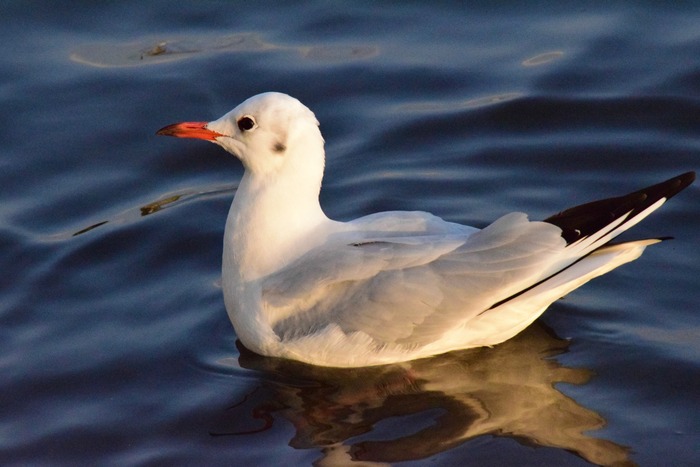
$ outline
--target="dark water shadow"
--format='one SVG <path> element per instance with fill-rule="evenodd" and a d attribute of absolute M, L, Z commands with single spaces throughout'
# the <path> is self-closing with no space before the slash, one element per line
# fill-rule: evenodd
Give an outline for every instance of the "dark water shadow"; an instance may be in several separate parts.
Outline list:
<path fill-rule="evenodd" d="M 593 374 L 589 370 L 564 367 L 551 357 L 566 352 L 569 342 L 556 337 L 541 324 L 535 324 L 515 338 L 496 347 L 463 351 L 397 365 L 355 369 L 338 369 L 318 367 L 280 359 L 261 357 L 240 346 L 240 367 L 260 372 L 260 384 L 242 400 L 237 401 L 223 413 L 211 431 L 213 436 L 243 436 L 268 430 L 280 416 L 292 423 L 296 432 L 288 444 L 297 449 L 318 449 L 323 454 L 313 465 L 345 465 L 360 462 L 366 465 L 424 459 L 449 450 L 467 441 L 483 435 L 511 438 L 529 446 L 541 446 L 562 449 L 596 465 L 632 465 L 628 448 L 610 441 L 590 436 L 588 432 L 602 428 L 607 423 L 601 415 L 580 405 L 554 387 L 559 383 L 585 385 Z"/>

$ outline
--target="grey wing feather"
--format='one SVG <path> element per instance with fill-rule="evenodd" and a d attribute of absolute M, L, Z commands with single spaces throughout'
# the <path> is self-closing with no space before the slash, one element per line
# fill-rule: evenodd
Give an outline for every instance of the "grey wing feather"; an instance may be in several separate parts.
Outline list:
<path fill-rule="evenodd" d="M 334 323 L 347 333 L 363 332 L 375 339 L 378 345 L 397 344 L 409 347 L 423 345 L 439 337 L 445 332 L 475 316 L 490 306 L 535 282 L 560 255 L 566 245 L 559 228 L 547 223 L 528 221 L 524 214 L 512 213 L 501 218 L 483 230 L 473 234 L 384 236 L 342 245 L 332 244 L 309 253 L 281 271 L 266 279 L 263 285 L 263 301 L 269 316 L 276 317 L 272 327 L 283 340 L 303 337 Z"/>

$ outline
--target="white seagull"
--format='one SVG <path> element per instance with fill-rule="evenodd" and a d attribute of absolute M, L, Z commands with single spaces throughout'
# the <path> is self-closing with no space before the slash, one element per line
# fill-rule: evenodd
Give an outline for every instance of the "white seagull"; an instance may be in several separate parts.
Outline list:
<path fill-rule="evenodd" d="M 333 367 L 357 367 L 401 362 L 466 348 L 496 345 L 518 334 L 535 320 L 553 302 L 595 277 L 639 257 L 645 248 L 661 239 L 650 239 L 611 244 L 612 239 L 647 216 L 695 180 L 693 171 L 625 196 L 603 200 L 568 209 L 542 221 L 530 221 L 525 213 L 508 213 L 483 229 L 451 223 L 425 212 L 380 212 L 348 222 L 331 221 L 318 203 L 325 160 L 324 143 L 315 114 L 295 98 L 274 92 L 253 96 L 217 120 L 209 122 L 185 122 L 164 127 L 156 134 L 207 140 L 217 144 L 241 160 L 245 169 L 226 221 L 223 252 L 222 283 L 227 312 L 241 343 L 256 353 Z"/>

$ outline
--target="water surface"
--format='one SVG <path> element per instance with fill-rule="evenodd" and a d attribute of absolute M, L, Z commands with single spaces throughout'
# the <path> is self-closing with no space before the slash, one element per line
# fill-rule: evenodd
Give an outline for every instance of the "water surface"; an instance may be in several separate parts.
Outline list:
<path fill-rule="evenodd" d="M 273 90 L 290 93 L 312 108 L 320 121 L 328 151 L 322 203 L 330 217 L 348 219 L 384 209 L 427 210 L 453 221 L 482 226 L 515 209 L 541 219 L 574 204 L 625 193 L 698 167 L 700 107 L 700 7 L 642 4 L 477 3 L 471 6 L 320 2 L 296 3 L 142 2 L 46 4 L 5 1 L 0 18 L 0 194 L 0 265 L 4 271 L 0 308 L 0 458 L 2 465 L 347 465 L 353 462 L 404 465 L 691 465 L 696 461 L 700 435 L 700 321 L 698 309 L 700 191 L 694 185 L 635 228 L 628 237 L 672 236 L 676 239 L 648 249 L 644 256 L 556 302 L 532 328 L 503 346 L 460 352 L 398 366 L 342 371 L 317 368 L 255 356 L 239 347 L 225 312 L 219 283 L 222 227 L 243 168 L 213 144 L 155 137 L 156 129 L 179 120 L 213 120 L 253 94 Z"/>

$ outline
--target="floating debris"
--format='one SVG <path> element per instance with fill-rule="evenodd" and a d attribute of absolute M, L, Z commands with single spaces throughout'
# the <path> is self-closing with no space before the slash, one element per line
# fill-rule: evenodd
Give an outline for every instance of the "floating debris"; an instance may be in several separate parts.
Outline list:
<path fill-rule="evenodd" d="M 150 203 L 144 206 L 140 207 L 140 211 L 142 216 L 146 216 L 157 212 L 163 209 L 164 207 L 177 201 L 183 196 L 181 195 L 175 195 L 170 197 Z"/>
<path fill-rule="evenodd" d="M 344 44 L 329 46 L 290 46 L 270 43 L 256 33 L 247 32 L 221 36 L 201 36 L 174 38 L 170 39 L 156 38 L 143 39 L 127 43 L 104 42 L 81 45 L 70 54 L 70 59 L 75 62 L 96 67 L 125 67 L 151 65 L 179 60 L 212 53 L 235 53 L 281 51 L 287 51 L 300 55 L 305 59 L 321 61 L 329 61 L 354 60 L 370 58 L 379 54 L 379 50 L 376 46 L 357 44 Z"/>
<path fill-rule="evenodd" d="M 161 55 L 167 53 L 167 48 L 166 50 L 167 43 L 168 42 L 164 41 L 158 44 L 151 49 L 145 52 L 145 55 L 150 56 L 154 56 Z M 143 53 L 140 58 L 143 59 L 144 55 Z"/>
<path fill-rule="evenodd" d="M 189 189 L 178 192 L 141 206 L 130 208 L 113 216 L 109 219 L 98 222 L 83 228 L 73 233 L 60 233 L 49 236 L 54 240 L 60 240 L 81 235 L 108 224 L 116 225 L 133 222 L 136 222 L 139 218 L 153 214 L 165 209 L 189 202 L 212 198 L 223 195 L 229 196 L 236 189 L 228 185 L 222 185 L 218 186 L 206 187 L 200 189 Z"/>

